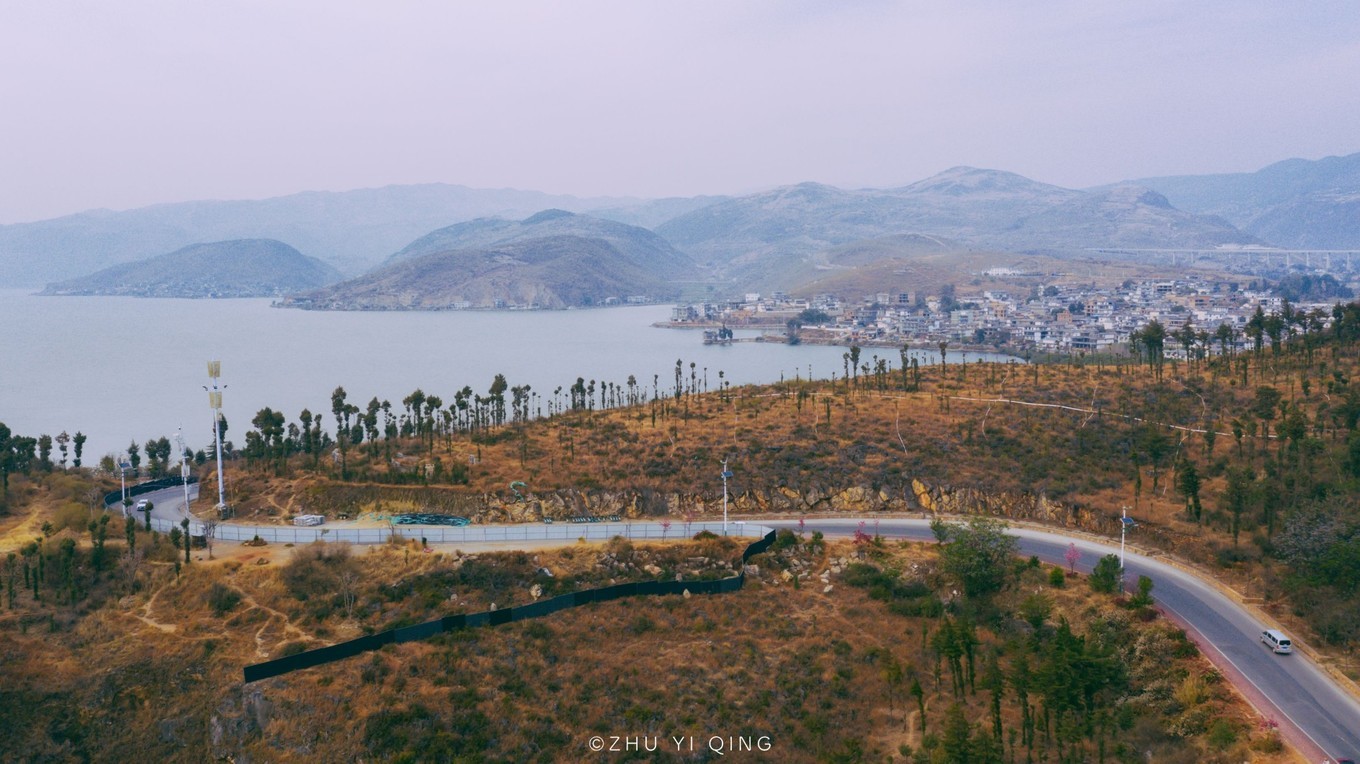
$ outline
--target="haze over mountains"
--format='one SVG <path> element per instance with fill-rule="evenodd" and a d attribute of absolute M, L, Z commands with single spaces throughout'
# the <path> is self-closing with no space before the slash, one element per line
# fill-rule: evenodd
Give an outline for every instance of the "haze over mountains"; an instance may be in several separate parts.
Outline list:
<path fill-rule="evenodd" d="M 656 234 L 639 227 L 558 210 L 547 210 L 520 221 L 480 219 L 440 229 L 412 242 L 371 273 L 327 288 L 298 296 L 289 302 L 299 307 L 376 310 L 484 308 L 505 307 L 561 308 L 591 306 L 607 300 L 635 297 L 651 300 L 674 298 L 678 292 L 677 282 L 695 279 L 697 273 L 692 261 Z"/>
<path fill-rule="evenodd" d="M 1292 159 L 1276 163 L 1253 173 L 1148 178 L 1137 182 L 1163 193 L 1172 204 L 1187 211 L 1220 216 L 1239 228 L 1263 240 L 1288 248 L 1360 249 L 1360 153 L 1340 157 L 1329 157 L 1315 161 Z"/>
<path fill-rule="evenodd" d="M 890 235 L 919 234 L 950 238 L 965 247 L 1018 252 L 1072 253 L 1095 247 L 1209 247 L 1260 242 L 1222 221 L 1181 212 L 1149 190 L 1131 186 L 1093 192 L 1064 189 L 1005 172 L 959 167 L 898 189 L 849 191 L 818 184 L 806 183 L 719 202 L 668 221 L 656 228 L 657 232 L 725 277 L 747 286 L 767 282 L 817 253 L 843 244 Z"/>
<path fill-rule="evenodd" d="M 246 239 L 192 245 L 150 259 L 116 265 L 87 276 L 47 285 L 42 295 L 102 295 L 195 298 L 271 297 L 314 288 L 339 280 L 341 276 L 337 270 L 315 258 L 307 257 L 285 243 L 269 239 Z"/>
<path fill-rule="evenodd" d="M 808 283 L 811 272 L 844 267 L 845 252 L 893 251 L 918 250 L 924 241 L 959 252 L 980 250 L 1056 256 L 1085 255 L 1090 248 L 1207 248 L 1261 245 L 1360 249 L 1360 154 L 1314 161 L 1288 160 L 1254 173 L 1156 178 L 1086 190 L 1064 189 L 1003 171 L 957 167 L 901 188 L 848 190 L 809 182 L 741 196 L 651 200 L 587 199 L 511 190 L 481 190 L 439 185 L 393 187 L 338 193 L 307 193 L 267 200 L 170 204 L 118 213 L 88 212 L 48 221 L 0 226 L 0 285 L 25 286 L 83 275 L 114 264 L 151 257 L 191 244 L 230 238 L 275 238 L 352 276 L 365 273 L 407 297 L 370 297 L 391 307 L 433 299 L 437 304 L 497 299 L 556 306 L 641 294 L 663 299 L 680 282 L 702 280 L 734 290 L 795 289 Z M 440 288 L 421 296 L 419 260 L 439 274 Z M 574 268 L 581 284 L 543 279 L 564 266 Z M 615 267 L 613 274 L 597 273 L 582 258 L 588 253 Z M 422 258 L 454 251 L 463 255 L 432 260 Z M 587 281 L 609 291 L 580 290 Z M 877 240 L 878 247 L 847 246 Z M 375 271 L 405 263 L 402 270 Z"/>
<path fill-rule="evenodd" d="M 522 217 L 552 207 L 576 210 L 631 201 L 608 198 L 586 199 L 507 189 L 473 189 L 457 185 L 427 184 L 336 192 L 306 192 L 263 200 L 199 201 L 159 205 L 119 212 L 95 210 L 43 221 L 0 226 L 0 284 L 13 287 L 40 286 L 48 282 L 85 275 L 114 264 L 149 258 L 193 244 L 235 239 L 266 238 L 280 240 L 353 276 L 364 272 L 418 236 L 454 222 L 488 216 Z"/>

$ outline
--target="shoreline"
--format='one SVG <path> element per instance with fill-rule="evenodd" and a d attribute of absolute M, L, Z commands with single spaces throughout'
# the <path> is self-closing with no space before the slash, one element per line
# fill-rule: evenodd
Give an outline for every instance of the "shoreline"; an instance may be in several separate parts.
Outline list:
<path fill-rule="evenodd" d="M 925 353 L 938 355 L 938 340 L 900 342 L 894 339 L 876 338 L 853 340 L 837 336 L 809 336 L 804 333 L 796 344 L 826 346 L 852 346 L 900 349 L 905 343 L 909 353 Z M 685 330 L 710 330 L 724 327 L 735 330 L 768 332 L 756 338 L 738 338 L 746 341 L 766 342 L 774 344 L 788 344 L 784 334 L 786 328 L 782 325 L 755 324 L 749 325 L 701 321 L 681 323 L 663 321 L 650 324 L 654 328 Z M 985 353 L 1019 361 L 1026 361 L 1023 357 L 1014 352 L 1001 348 L 971 344 L 955 344 L 951 342 L 947 349 L 948 355 L 967 353 Z M 820 330 L 804 328 L 803 332 Z"/>

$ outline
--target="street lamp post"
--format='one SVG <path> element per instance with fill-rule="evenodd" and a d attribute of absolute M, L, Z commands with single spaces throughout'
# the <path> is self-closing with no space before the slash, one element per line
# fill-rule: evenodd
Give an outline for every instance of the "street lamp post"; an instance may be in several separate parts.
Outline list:
<path fill-rule="evenodd" d="M 128 500 L 125 479 L 126 470 L 130 468 L 130 464 L 120 458 L 118 462 L 120 477 L 120 483 L 122 495 L 122 503 L 125 516 L 129 513 L 127 508 Z"/>
<path fill-rule="evenodd" d="M 217 507 L 220 516 L 225 516 L 226 508 L 222 454 L 221 431 L 220 427 L 222 402 L 222 391 L 226 386 L 219 386 L 218 381 L 220 377 L 220 361 L 209 361 L 208 366 L 208 373 L 213 386 L 208 390 L 210 405 L 214 412 L 214 428 L 219 494 L 219 501 Z"/>
<path fill-rule="evenodd" d="M 1126 532 L 1131 528 L 1136 525 L 1135 521 L 1127 516 L 1127 505 L 1121 508 L 1121 534 L 1120 557 L 1120 591 L 1124 591 L 1125 546 L 1126 544 Z"/>
<path fill-rule="evenodd" d="M 181 463 L 180 468 L 184 494 L 184 511 L 187 516 L 192 516 L 190 508 L 190 499 L 188 485 L 189 467 L 187 461 L 187 453 L 182 435 L 182 429 L 177 431 L 175 440 L 181 456 Z"/>
<path fill-rule="evenodd" d="M 728 478 L 732 477 L 732 473 L 727 468 L 727 458 L 722 461 L 723 469 L 721 476 L 723 481 L 723 526 L 724 536 L 727 536 L 728 524 L 728 499 L 727 482 Z"/>

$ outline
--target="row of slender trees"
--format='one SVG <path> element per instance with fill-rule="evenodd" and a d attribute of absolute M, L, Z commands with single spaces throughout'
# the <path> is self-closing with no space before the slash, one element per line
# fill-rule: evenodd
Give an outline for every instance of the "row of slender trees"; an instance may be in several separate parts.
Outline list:
<path fill-rule="evenodd" d="M 997 521 L 979 517 L 966 524 L 932 523 L 938 541 L 940 578 L 932 588 L 926 583 L 906 583 L 897 570 L 871 562 L 851 564 L 844 575 L 848 585 L 867 589 L 871 598 L 885 601 L 891 613 L 928 618 L 919 638 L 933 660 L 933 670 L 899 662 L 889 654 L 881 663 L 890 707 L 901 697 L 904 722 L 913 698 L 923 737 L 932 742 L 910 756 L 910 761 L 1087 761 L 1106 756 L 1117 727 L 1126 727 L 1134 715 L 1156 711 L 1127 703 L 1135 669 L 1130 619 L 1095 619 L 1088 633 L 1080 634 L 1063 618 L 1054 619 L 1054 599 L 1042 589 L 1024 595 L 1036 581 L 1045 581 L 1051 589 L 1067 586 L 1064 569 L 1038 570 L 1038 562 L 1017 562 L 1015 542 Z M 1119 559 L 1112 555 L 1100 561 L 1089 581 L 1092 591 L 1111 594 L 1120 592 Z M 1136 610 L 1152 605 L 1151 581 L 1144 576 L 1126 606 Z M 855 542 L 873 558 L 883 558 L 883 541 L 864 532 Z M 926 687 L 933 679 L 935 691 L 950 702 L 943 712 L 928 709 Z M 1072 546 L 1069 566 L 1081 556 Z M 1158 656 L 1153 661 L 1164 666 L 1169 656 Z M 922 598 L 934 607 L 921 607 Z"/>
<path fill-rule="evenodd" d="M 35 437 L 18 435 L 0 421 L 0 510 L 6 506 L 11 475 L 20 474 L 27 475 L 36 471 L 50 472 L 56 469 L 66 470 L 72 447 L 74 451 L 73 467 L 78 468 L 82 465 L 84 445 L 88 437 L 78 431 L 73 437 L 64 430 L 55 437 L 45 434 Z M 60 456 L 54 462 L 53 449 L 54 444 Z"/>
<path fill-rule="evenodd" d="M 352 401 L 342 385 L 331 393 L 329 428 L 326 415 L 305 408 L 292 423 L 283 412 L 265 406 L 251 420 L 252 429 L 245 436 L 243 454 L 251 463 L 283 472 L 291 455 L 304 454 L 315 468 L 328 453 L 336 461 L 342 474 L 347 476 L 350 451 L 360 449 L 370 458 L 393 459 L 398 449 L 432 452 L 442 438 L 447 446 L 455 435 L 482 436 L 509 425 L 547 416 L 639 405 L 670 399 L 681 400 L 709 391 L 708 369 L 691 362 L 687 372 L 683 360 L 676 360 L 674 388 L 662 394 L 659 375 L 653 375 L 650 391 L 631 374 L 623 385 L 578 377 L 572 385 L 555 388 L 546 400 L 529 385 L 510 385 L 503 374 L 496 374 L 484 395 L 467 385 L 455 392 L 451 401 L 418 388 L 396 403 L 373 396 L 363 407 Z M 725 372 L 717 371 L 719 388 L 726 389 Z M 128 455 L 136 458 L 132 447 Z"/>
<path fill-rule="evenodd" d="M 1204 360 L 1212 355 L 1213 347 L 1217 344 L 1219 357 L 1232 358 L 1242 337 L 1250 340 L 1252 352 L 1259 358 L 1264 351 L 1265 341 L 1269 340 L 1272 354 L 1277 355 L 1287 348 L 1310 355 L 1327 336 L 1344 339 L 1360 336 L 1360 304 L 1335 304 L 1330 313 L 1319 308 L 1308 311 L 1295 309 L 1286 299 L 1279 310 L 1266 313 L 1260 305 L 1240 330 L 1228 323 L 1220 323 L 1211 334 L 1206 328 L 1196 328 L 1188 317 L 1180 328 L 1170 329 L 1155 318 L 1130 334 L 1129 351 L 1141 361 L 1154 366 L 1160 376 L 1168 341 L 1177 344 L 1188 361 Z"/>

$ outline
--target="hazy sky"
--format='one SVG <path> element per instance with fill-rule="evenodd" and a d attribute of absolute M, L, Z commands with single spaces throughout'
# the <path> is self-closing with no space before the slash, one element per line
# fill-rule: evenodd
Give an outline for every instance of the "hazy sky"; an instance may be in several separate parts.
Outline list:
<path fill-rule="evenodd" d="M 313 189 L 338 190 L 422 181 L 591 195 L 661 196 L 743 192 L 809 179 L 849 187 L 901 185 L 958 164 L 1005 169 L 1070 188 L 1159 174 L 1248 171 L 1287 157 L 1313 158 L 1360 151 L 1360 13 L 1353 2 L 1162 1 L 956 2 L 467 2 L 94 1 L 0 0 L 0 223 L 33 220 L 96 207 L 121 208 L 200 198 L 257 198 Z"/>

